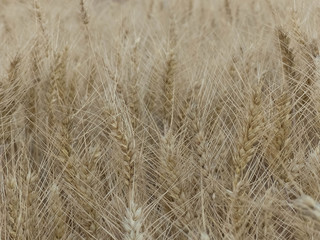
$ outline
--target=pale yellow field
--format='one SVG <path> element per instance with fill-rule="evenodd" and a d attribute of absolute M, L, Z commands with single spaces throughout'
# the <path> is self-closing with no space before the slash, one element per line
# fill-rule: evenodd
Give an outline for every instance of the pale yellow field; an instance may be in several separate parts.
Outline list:
<path fill-rule="evenodd" d="M 125 1 L 95 0 L 0 0 L 0 239 L 41 239 L 184 240 L 303 239 L 320 239 L 320 68 L 319 43 L 320 23 L 320 2 L 315 0 L 260 0 L 129 0 Z"/>

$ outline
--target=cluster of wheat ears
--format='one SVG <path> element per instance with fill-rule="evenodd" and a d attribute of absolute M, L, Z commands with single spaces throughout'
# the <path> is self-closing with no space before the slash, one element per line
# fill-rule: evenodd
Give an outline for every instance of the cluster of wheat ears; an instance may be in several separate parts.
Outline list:
<path fill-rule="evenodd" d="M 320 87 L 320 60 L 318 48 L 320 17 L 320 3 L 315 0 L 306 1 L 246 0 L 242 1 L 220 0 L 131 0 L 124 1 L 100 0 L 54 0 L 0 0 L 1 43 L 0 83 L 0 239 L 89 239 L 138 240 L 175 239 L 179 240 L 248 239 L 320 239 Z"/>

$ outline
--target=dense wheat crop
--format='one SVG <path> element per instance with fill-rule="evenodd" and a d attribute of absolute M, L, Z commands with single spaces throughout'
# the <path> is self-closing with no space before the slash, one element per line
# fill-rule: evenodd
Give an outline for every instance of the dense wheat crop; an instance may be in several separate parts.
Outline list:
<path fill-rule="evenodd" d="M 125 1 L 99 0 L 0 0 L 0 235 L 0 239 L 48 239 L 177 240 L 320 239 L 320 58 L 318 48 L 320 36 L 320 1 L 262 0 L 129 0 Z"/>

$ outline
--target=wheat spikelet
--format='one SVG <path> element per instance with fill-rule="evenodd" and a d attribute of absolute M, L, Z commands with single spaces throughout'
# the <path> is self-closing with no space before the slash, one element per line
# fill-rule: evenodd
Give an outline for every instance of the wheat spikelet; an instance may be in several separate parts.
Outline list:
<path fill-rule="evenodd" d="M 134 85 L 130 87 L 130 92 L 128 96 L 128 102 L 129 108 L 132 114 L 131 125 L 132 123 L 133 128 L 136 128 L 138 124 L 138 122 L 140 115 L 140 107 L 139 101 L 138 90 L 135 82 Z"/>
<path fill-rule="evenodd" d="M 175 50 L 177 42 L 175 30 L 175 24 L 173 19 L 171 19 L 170 29 L 169 44 L 169 50 L 166 61 L 166 67 L 163 79 L 164 104 L 163 105 L 164 124 L 166 128 L 169 128 L 172 124 L 172 115 L 174 96 L 174 77 L 176 73 L 177 62 L 176 61 L 176 55 Z"/>
<path fill-rule="evenodd" d="M 290 40 L 287 34 L 280 28 L 277 29 L 278 37 L 278 38 L 280 42 L 280 47 L 282 58 L 283 67 L 284 71 L 285 81 L 290 87 L 295 84 L 294 83 L 295 74 L 294 67 L 294 58 L 292 50 L 289 46 L 290 42 Z"/>
<path fill-rule="evenodd" d="M 191 131 L 193 136 L 192 143 L 193 150 L 195 154 L 195 159 L 197 167 L 196 182 L 199 186 L 200 198 L 201 203 L 202 219 L 202 229 L 206 229 L 207 216 L 205 214 L 208 210 L 208 201 L 214 193 L 213 186 L 214 177 L 213 174 L 212 163 L 208 153 L 208 143 L 207 145 L 208 140 L 205 134 L 205 129 L 203 126 L 203 122 L 199 122 L 202 117 L 200 114 L 200 110 L 196 109 L 197 105 L 196 101 L 194 101 L 194 106 L 191 107 L 191 111 L 188 115 L 190 119 Z"/>
<path fill-rule="evenodd" d="M 262 129 L 264 125 L 264 118 L 261 106 L 262 106 L 261 92 L 260 88 L 254 90 L 252 94 L 247 112 L 247 114 L 239 141 L 236 154 L 234 161 L 235 167 L 235 173 L 233 181 L 233 189 L 231 202 L 230 209 L 232 216 L 232 223 L 233 233 L 235 237 L 240 237 L 245 233 L 244 228 L 246 227 L 246 223 L 242 221 L 244 214 L 243 202 L 240 201 L 240 198 L 246 195 L 243 191 L 244 187 L 243 175 L 246 167 L 252 158 L 254 154 L 257 149 L 257 145 L 262 137 Z"/>
<path fill-rule="evenodd" d="M 14 82 L 16 82 L 18 75 L 19 66 L 21 62 L 21 57 L 18 55 L 16 55 L 14 59 L 11 61 L 9 70 L 8 71 L 8 81 L 13 84 L 17 84 Z"/>
<path fill-rule="evenodd" d="M 26 101 L 25 99 L 27 112 L 28 118 L 27 116 L 28 122 L 28 129 L 30 135 L 35 129 L 37 116 L 38 105 L 37 107 L 38 98 L 38 95 L 36 91 L 37 89 L 38 91 L 38 85 L 36 82 L 28 91 L 26 95 Z"/>
<path fill-rule="evenodd" d="M 233 20 L 232 13 L 229 0 L 224 0 L 224 5 L 226 13 L 227 16 L 230 22 L 234 21 Z"/>
<path fill-rule="evenodd" d="M 95 81 L 97 74 L 97 69 L 95 65 L 92 65 L 92 68 L 91 66 L 88 79 L 87 90 L 87 96 L 89 96 L 94 92 L 95 88 Z"/>
<path fill-rule="evenodd" d="M 210 239 L 208 234 L 204 232 L 202 232 L 200 238 L 200 240 L 209 240 Z"/>
<path fill-rule="evenodd" d="M 66 47 L 61 55 L 61 58 L 59 62 L 55 67 L 54 72 L 54 81 L 56 81 L 57 90 L 59 95 L 59 97 L 61 100 L 65 100 L 66 99 L 65 92 L 66 86 L 67 88 L 66 81 L 66 67 L 68 52 L 68 48 Z"/>
<path fill-rule="evenodd" d="M 143 221 L 143 213 L 141 208 L 138 208 L 134 202 L 131 202 L 129 208 L 127 208 L 126 212 L 126 216 L 124 221 L 123 224 L 125 230 L 125 234 L 124 239 L 127 240 L 141 240 L 145 239 L 145 236 L 142 231 Z"/>
<path fill-rule="evenodd" d="M 170 50 L 167 60 L 166 65 L 167 67 L 164 79 L 163 78 L 164 84 L 164 95 L 165 97 L 164 110 L 163 110 L 165 118 L 166 125 L 171 125 L 172 107 L 173 103 L 174 85 L 173 76 L 174 78 L 174 71 L 176 67 L 175 56 L 174 50 Z"/>
<path fill-rule="evenodd" d="M 188 89 L 187 95 L 185 99 L 184 97 L 182 100 L 182 103 L 179 104 L 178 112 L 176 116 L 177 120 L 177 123 L 176 123 L 178 130 L 182 130 L 187 121 L 187 118 L 192 106 L 192 103 L 191 105 L 194 95 L 195 95 L 193 89 Z M 197 85 L 196 87 L 195 85 L 195 89 L 198 89 Z"/>
<path fill-rule="evenodd" d="M 133 188 L 132 190 L 134 179 L 134 150 L 135 144 L 133 140 L 130 141 L 128 136 L 125 133 L 123 129 L 122 124 L 119 117 L 114 117 L 110 126 L 111 130 L 111 135 L 113 136 L 117 143 L 122 153 L 122 162 L 124 169 L 122 173 L 125 185 L 127 188 L 128 198 L 127 200 L 129 205 L 131 198 L 132 200 Z"/>
<path fill-rule="evenodd" d="M 154 8 L 154 0 L 151 0 L 149 5 L 148 8 L 147 15 L 148 19 L 151 19 L 152 17 L 153 12 Z"/>
<path fill-rule="evenodd" d="M 98 237 L 99 235 L 100 219 L 99 214 L 94 206 L 96 202 L 95 198 L 99 184 L 96 177 L 96 162 L 99 157 L 99 152 L 94 152 L 90 151 L 90 155 L 93 155 L 93 159 L 89 157 L 82 162 L 76 154 L 72 145 L 73 139 L 72 135 L 73 121 L 72 116 L 68 112 L 60 127 L 59 143 L 59 160 L 61 164 L 60 169 L 63 169 L 63 176 L 66 182 L 72 186 L 74 186 L 69 194 L 73 197 L 73 200 L 81 207 L 83 212 L 77 217 L 77 221 L 85 233 L 87 237 Z"/>
<path fill-rule="evenodd" d="M 3 143 L 9 144 L 12 140 L 11 135 L 11 130 L 12 132 L 10 121 L 11 123 L 12 115 L 16 110 L 18 104 L 16 100 L 11 98 L 20 91 L 20 84 L 19 71 L 21 60 L 20 56 L 16 55 L 14 59 L 10 62 L 10 66 L 7 72 L 7 83 L 5 80 L 2 84 L 1 98 L 2 102 L 1 107 L 1 121 L 3 134 L 2 139 Z"/>
<path fill-rule="evenodd" d="M 40 27 L 40 29 L 42 33 L 46 38 L 48 41 L 48 37 L 46 32 L 46 28 L 43 15 L 42 10 L 39 4 L 38 0 L 35 0 L 34 2 L 34 6 L 36 17 Z"/>
<path fill-rule="evenodd" d="M 93 206 L 95 201 L 94 194 L 96 193 L 95 189 L 98 185 L 95 179 L 95 167 L 96 161 L 89 161 L 90 157 L 87 161 L 82 162 L 76 153 L 73 146 L 73 137 L 72 130 L 74 126 L 74 116 L 71 104 L 74 98 L 66 95 L 66 83 L 64 78 L 65 70 L 65 57 L 58 57 L 54 75 L 53 80 L 53 85 L 55 88 L 55 94 L 50 98 L 57 99 L 52 102 L 57 102 L 55 107 L 63 111 L 61 122 L 53 122 L 54 126 L 54 129 L 58 130 L 56 147 L 58 154 L 57 158 L 60 163 L 56 165 L 58 169 L 63 170 L 63 178 L 66 184 L 74 187 L 68 191 L 69 198 L 82 208 L 80 209 L 82 210 L 75 220 L 87 237 L 98 237 L 100 220 L 97 211 Z"/>
<path fill-rule="evenodd" d="M 81 226 L 85 229 L 89 236 L 99 237 L 101 220 L 98 212 L 95 207 L 98 190 L 99 183 L 96 178 L 96 159 L 100 157 L 98 152 L 95 153 L 91 152 L 91 154 L 94 154 L 94 158 L 80 163 L 78 166 L 79 172 L 74 180 L 78 188 L 77 193 L 79 196 L 79 200 L 84 211 L 89 216 L 89 220 L 85 215 L 81 217 Z"/>
<path fill-rule="evenodd" d="M 291 129 L 291 118 L 290 120 L 291 114 L 291 101 L 289 93 L 285 90 L 280 96 L 275 103 L 277 112 L 275 124 L 276 132 L 276 134 L 272 143 L 271 144 L 272 150 L 271 148 L 270 153 L 274 159 L 275 159 L 277 155 L 285 146 L 286 142 L 289 137 L 289 136 Z"/>
<path fill-rule="evenodd" d="M 263 125 L 264 120 L 263 113 L 261 107 L 261 94 L 260 90 L 255 90 L 252 95 L 245 122 L 240 138 L 237 148 L 237 151 L 234 162 L 235 166 L 235 176 L 234 180 L 233 189 L 236 189 L 239 181 L 243 175 L 243 172 L 249 161 L 250 161 L 256 150 L 256 146 L 261 136 L 261 132 Z"/>
<path fill-rule="evenodd" d="M 25 196 L 27 204 L 26 205 L 27 209 L 25 215 L 26 213 L 25 220 L 25 235 L 31 238 L 36 235 L 37 231 L 37 214 L 36 216 L 38 205 L 39 205 L 38 201 L 39 197 L 37 190 L 37 182 L 39 181 L 39 177 L 38 173 L 29 170 L 26 177 L 25 182 L 26 185 Z"/>
<path fill-rule="evenodd" d="M 7 20 L 5 15 L 1 15 L 1 18 L 3 22 L 6 35 L 8 36 L 8 39 L 9 41 L 12 33 L 12 28 Z"/>
<path fill-rule="evenodd" d="M 165 204 L 167 205 L 166 210 L 169 214 L 172 210 L 172 212 L 178 221 L 177 226 L 187 234 L 191 234 L 190 230 L 185 228 L 185 224 L 190 223 L 194 216 L 192 216 L 187 206 L 188 201 L 187 200 L 186 194 L 181 187 L 179 183 L 179 176 L 177 170 L 177 156 L 175 150 L 175 139 L 171 130 L 170 130 L 161 138 L 160 159 L 160 166 L 159 170 L 161 175 L 161 183 L 163 190 L 165 192 Z"/>
<path fill-rule="evenodd" d="M 307 195 L 303 195 L 294 202 L 294 207 L 296 207 L 300 212 L 306 216 L 308 216 L 317 221 L 320 221 L 320 204 L 311 197 Z"/>
<path fill-rule="evenodd" d="M 315 58 L 319 53 L 317 45 L 313 42 L 308 39 L 305 33 L 301 29 L 296 10 L 292 12 L 292 17 L 293 37 L 297 44 L 295 48 L 296 64 L 298 68 L 297 80 L 295 88 L 296 93 L 295 98 L 297 99 L 296 108 L 299 114 L 298 115 L 299 118 L 306 119 L 312 112 L 313 105 L 311 99 L 312 93 L 312 89 L 314 85 L 315 81 L 315 73 L 316 69 L 315 62 Z"/>
<path fill-rule="evenodd" d="M 64 209 L 63 203 L 60 194 L 60 190 L 59 186 L 55 183 L 51 186 L 49 197 L 49 202 L 50 210 L 52 211 L 54 226 L 53 234 L 52 238 L 55 239 L 64 239 L 66 236 L 66 221 L 67 221 L 65 212 L 63 211 Z"/>
<path fill-rule="evenodd" d="M 84 0 L 80 0 L 80 4 L 81 18 L 84 25 L 90 24 L 89 23 L 89 19 L 86 7 L 85 6 L 85 2 Z"/>
<path fill-rule="evenodd" d="M 115 116 L 113 111 L 111 116 L 112 120 L 110 126 L 112 136 L 115 140 L 121 152 L 121 158 L 122 158 L 120 163 L 123 167 L 123 171 L 121 173 L 124 182 L 127 200 L 126 203 L 126 214 L 122 222 L 125 232 L 124 239 L 132 240 L 139 239 L 144 239 L 145 237 L 142 229 L 143 223 L 142 208 L 135 203 L 135 189 L 136 175 L 135 171 L 136 163 L 136 154 L 135 156 L 136 148 L 134 136 L 127 135 L 124 129 L 123 122 L 121 121 L 119 116 Z"/>
<path fill-rule="evenodd" d="M 60 77 L 58 73 L 59 73 L 61 64 L 61 55 L 57 54 L 55 57 L 54 65 L 53 65 L 50 78 L 48 84 L 45 97 L 46 97 L 46 111 L 48 119 L 48 125 L 53 127 L 53 123 L 55 122 L 55 112 L 57 103 L 59 100 L 59 96 L 58 83 L 57 79 Z"/>
<path fill-rule="evenodd" d="M 22 213 L 20 207 L 19 200 L 20 202 L 20 194 L 18 185 L 16 177 L 11 174 L 6 176 L 6 194 L 8 201 L 6 204 L 7 206 L 6 212 L 7 222 L 6 229 L 7 227 L 7 233 L 11 239 L 17 239 L 22 237 L 23 236 L 22 221 L 23 220 L 21 215 Z"/>
<path fill-rule="evenodd" d="M 189 1 L 188 8 L 188 12 L 189 16 L 191 16 L 194 8 L 194 2 L 193 1 Z"/>
<path fill-rule="evenodd" d="M 291 151 L 290 146 L 290 134 L 292 130 L 292 125 L 291 114 L 292 110 L 291 99 L 288 91 L 284 90 L 276 101 L 275 106 L 276 104 L 276 118 L 274 122 L 274 135 L 267 149 L 269 165 L 273 172 L 279 176 L 283 180 L 286 182 L 288 181 L 288 177 L 285 169 L 287 166 Z"/>
<path fill-rule="evenodd" d="M 133 116 L 131 121 L 133 128 L 137 128 L 138 120 L 140 116 L 140 105 L 139 101 L 138 88 L 137 83 L 138 85 L 139 71 L 139 64 L 137 60 L 137 51 L 140 39 L 137 39 L 134 44 L 132 52 L 131 61 L 133 65 L 132 68 L 132 84 L 130 84 L 129 89 L 127 104 Z"/>
<path fill-rule="evenodd" d="M 76 154 L 72 145 L 73 139 L 72 133 L 73 123 L 72 115 L 70 113 L 70 108 L 66 114 L 60 126 L 57 126 L 60 131 L 58 137 L 59 144 L 58 149 L 59 154 L 58 159 L 60 163 L 59 169 L 63 169 L 63 177 L 65 182 L 71 186 L 75 186 L 68 191 L 70 196 L 77 205 L 81 207 L 81 211 L 75 220 L 80 226 L 82 230 L 87 237 L 98 237 L 99 231 L 99 222 L 100 220 L 97 211 L 93 205 L 95 201 L 94 197 L 96 182 L 94 181 L 95 167 L 95 161 L 89 162 L 81 162 L 79 158 Z"/>

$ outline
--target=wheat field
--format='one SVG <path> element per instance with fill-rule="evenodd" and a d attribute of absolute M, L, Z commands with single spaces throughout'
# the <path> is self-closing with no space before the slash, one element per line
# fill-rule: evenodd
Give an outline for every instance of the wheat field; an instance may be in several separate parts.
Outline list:
<path fill-rule="evenodd" d="M 320 239 L 320 59 L 319 50 L 320 2 L 315 0 L 240 0 L 86 0 L 0 0 L 0 7 L 0 211 L 0 239 L 56 240 L 61 239 L 142 240 L 237 240 L 256 239 L 279 240 Z"/>

